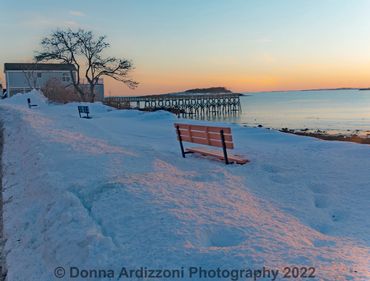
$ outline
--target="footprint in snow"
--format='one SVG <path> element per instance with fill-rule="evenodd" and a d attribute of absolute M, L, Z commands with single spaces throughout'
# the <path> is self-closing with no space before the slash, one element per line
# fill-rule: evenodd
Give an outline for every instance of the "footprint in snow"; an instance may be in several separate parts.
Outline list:
<path fill-rule="evenodd" d="M 287 178 L 283 176 L 277 174 L 275 175 L 270 176 L 270 179 L 274 182 L 281 184 L 290 184 L 291 182 L 292 181 Z"/>
<path fill-rule="evenodd" d="M 240 244 L 244 241 L 246 240 L 245 233 L 240 230 L 236 228 L 233 228 L 222 226 L 218 227 L 216 227 L 212 229 L 207 233 L 208 241 L 207 246 L 214 247 L 229 247 L 236 246 Z"/>
<path fill-rule="evenodd" d="M 280 169 L 276 166 L 270 165 L 266 164 L 268 165 L 262 165 L 261 169 L 262 167 L 262 171 L 263 170 L 269 173 L 277 173 L 281 171 L 281 169 Z"/>
<path fill-rule="evenodd" d="M 314 200 L 314 204 L 316 208 L 327 208 L 329 204 L 328 201 L 328 197 L 324 195 L 315 195 Z"/>
<path fill-rule="evenodd" d="M 314 193 L 323 194 L 327 193 L 328 188 L 325 184 L 321 183 L 319 183 L 311 182 L 310 184 L 309 182 L 308 188 Z"/>
<path fill-rule="evenodd" d="M 335 222 L 340 222 L 347 219 L 348 215 L 345 211 L 341 210 L 334 210 L 333 212 L 332 210 L 330 217 L 331 215 L 331 218 L 332 222 L 337 223 Z"/>

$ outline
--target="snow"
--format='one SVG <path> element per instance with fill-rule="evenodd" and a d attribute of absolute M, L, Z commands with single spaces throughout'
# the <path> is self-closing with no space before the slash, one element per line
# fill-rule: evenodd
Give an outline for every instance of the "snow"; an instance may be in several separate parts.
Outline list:
<path fill-rule="evenodd" d="M 238 125 L 222 124 L 232 128 L 237 154 L 246 155 L 251 162 L 246 165 L 225 165 L 221 162 L 193 155 L 181 158 L 173 122 L 207 123 L 198 121 L 180 120 L 168 112 L 147 113 L 131 110 L 115 110 L 98 103 L 89 105 L 93 119 L 79 119 L 76 103 L 63 105 L 49 104 L 37 91 L 0 101 L 0 110 L 5 130 L 5 143 L 3 157 L 4 234 L 7 239 L 5 249 L 8 274 L 7 280 L 55 280 L 54 271 L 57 266 L 64 266 L 67 275 L 63 280 L 68 280 L 69 268 L 114 270 L 115 278 L 85 278 L 78 276 L 72 280 L 117 280 L 121 268 L 136 269 L 143 267 L 155 269 L 177 269 L 183 267 L 186 273 L 182 280 L 232 280 L 228 278 L 202 279 L 198 276 L 188 277 L 188 267 L 202 267 L 208 269 L 279 269 L 277 280 L 284 280 L 282 273 L 284 267 L 315 267 L 317 276 L 307 280 L 370 280 L 370 172 L 370 146 L 351 143 L 329 142 L 258 128 L 246 128 Z M 38 107 L 27 108 L 27 97 Z M 149 278 L 120 278 L 132 280 L 152 280 Z M 270 278 L 256 278 L 256 280 L 274 280 Z M 255 280 L 243 277 L 238 280 Z"/>

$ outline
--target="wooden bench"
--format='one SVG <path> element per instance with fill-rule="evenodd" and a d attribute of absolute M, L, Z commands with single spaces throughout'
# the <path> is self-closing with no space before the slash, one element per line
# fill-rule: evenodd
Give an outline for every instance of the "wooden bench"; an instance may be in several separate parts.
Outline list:
<path fill-rule="evenodd" d="M 87 106 L 78 106 L 79 117 L 81 118 L 85 118 L 89 119 L 92 117 L 89 117 L 89 107 Z M 82 114 L 87 114 L 84 116 L 80 115 Z"/>
<path fill-rule="evenodd" d="M 176 129 L 178 140 L 180 144 L 181 152 L 184 159 L 185 155 L 191 153 L 198 153 L 207 156 L 212 156 L 224 161 L 227 164 L 234 162 L 238 164 L 244 164 L 248 162 L 248 160 L 236 155 L 229 154 L 227 150 L 234 148 L 232 136 L 230 128 L 222 127 L 203 126 L 186 124 L 181 124 L 175 123 L 174 125 Z M 188 142 L 217 147 L 221 147 L 223 151 L 217 151 L 209 149 L 205 147 L 198 147 L 188 148 L 184 150 L 183 142 Z"/>

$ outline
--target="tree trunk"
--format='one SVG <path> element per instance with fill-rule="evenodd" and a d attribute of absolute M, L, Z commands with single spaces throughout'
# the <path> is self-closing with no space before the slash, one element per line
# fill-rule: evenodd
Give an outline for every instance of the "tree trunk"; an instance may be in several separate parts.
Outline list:
<path fill-rule="evenodd" d="M 74 85 L 74 87 L 79 97 L 81 102 L 85 102 L 86 101 L 85 98 L 85 94 L 81 89 L 79 86 L 80 85 Z"/>
<path fill-rule="evenodd" d="M 84 91 L 80 88 L 79 79 L 77 80 L 79 81 L 76 81 L 73 71 L 71 70 L 70 72 L 70 76 L 72 80 L 73 85 L 76 91 L 80 98 L 80 101 L 84 102 L 85 100 L 85 95 Z M 77 72 L 77 75 L 79 75 L 79 72 Z"/>
<path fill-rule="evenodd" d="M 95 100 L 95 94 L 94 92 L 95 84 L 91 83 L 90 86 L 90 100 L 93 104 Z"/>

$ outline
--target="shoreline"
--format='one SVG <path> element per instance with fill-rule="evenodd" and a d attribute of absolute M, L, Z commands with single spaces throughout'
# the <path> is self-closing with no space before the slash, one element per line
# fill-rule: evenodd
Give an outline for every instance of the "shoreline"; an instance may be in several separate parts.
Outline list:
<path fill-rule="evenodd" d="M 362 137 L 356 134 L 350 134 L 346 135 L 342 134 L 331 134 L 324 131 L 316 130 L 318 131 L 300 130 L 294 130 L 285 128 L 277 130 L 284 133 L 297 135 L 302 136 L 312 137 L 323 140 L 330 141 L 338 141 L 351 142 L 361 144 L 370 144 L 370 137 Z"/>
<path fill-rule="evenodd" d="M 317 129 L 316 130 L 308 129 L 295 129 L 283 128 L 279 129 L 275 128 L 265 127 L 263 125 L 253 126 L 248 126 L 247 124 L 243 124 L 244 127 L 260 128 L 264 128 L 270 130 L 278 131 L 283 133 L 296 135 L 316 138 L 321 140 L 330 141 L 335 141 L 350 142 L 360 144 L 365 144 L 370 145 L 370 131 L 348 131 L 348 135 L 342 132 L 335 131 L 329 132 L 325 130 L 321 130 Z"/>

